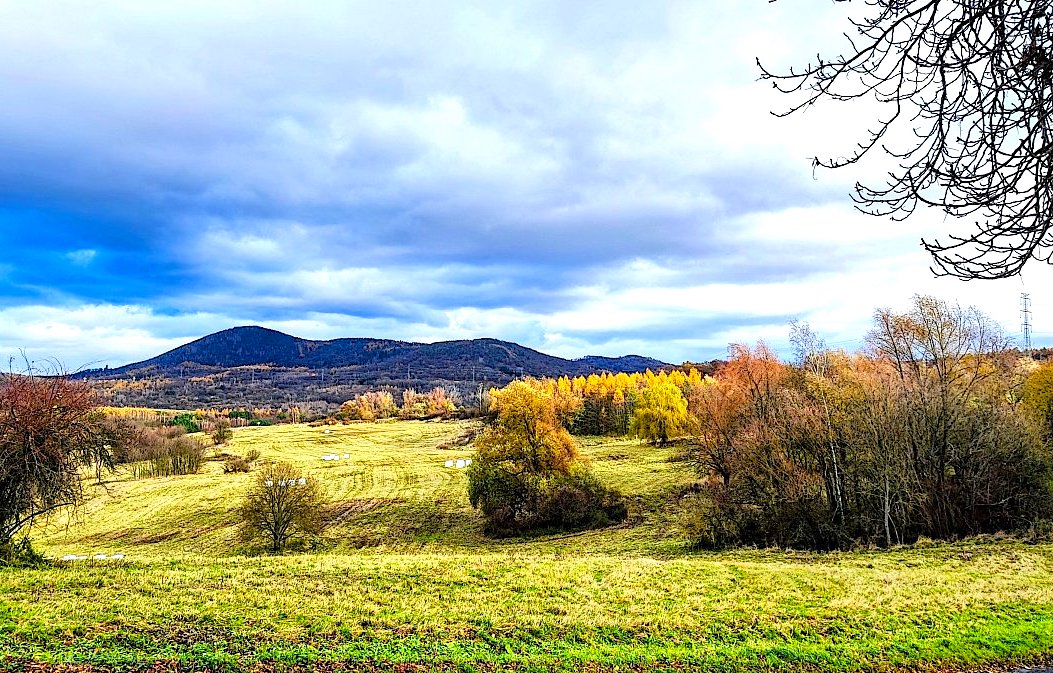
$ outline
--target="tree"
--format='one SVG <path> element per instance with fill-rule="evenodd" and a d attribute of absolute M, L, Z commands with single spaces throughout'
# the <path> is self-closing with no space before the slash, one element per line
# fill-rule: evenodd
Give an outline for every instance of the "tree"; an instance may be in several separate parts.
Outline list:
<path fill-rule="evenodd" d="M 94 393 L 85 383 L 71 380 L 67 376 L 9 375 L 0 377 L 0 547 L 7 547 L 18 533 L 31 526 L 36 520 L 62 508 L 77 506 L 84 498 L 82 469 L 92 465 L 101 479 L 101 470 L 112 466 L 112 442 L 117 442 L 116 434 L 108 431 L 97 411 Z"/>
<path fill-rule="evenodd" d="M 687 411 L 687 403 L 679 387 L 668 381 L 661 381 L 642 389 L 637 401 L 632 422 L 632 429 L 640 439 L 651 442 L 657 446 L 665 445 L 670 438 L 680 436 L 687 431 L 689 417 Z"/>
<path fill-rule="evenodd" d="M 247 540 L 263 537 L 268 541 L 273 552 L 282 552 L 293 538 L 310 538 L 320 535 L 324 528 L 325 495 L 321 486 L 314 477 L 302 475 L 301 470 L 286 462 L 265 463 L 259 471 L 256 479 L 239 510 L 242 523 L 241 533 L 242 539 Z"/>
<path fill-rule="evenodd" d="M 627 514 L 626 506 L 619 494 L 606 488 L 591 474 L 573 439 L 560 421 L 560 406 L 555 395 L 541 382 L 529 379 L 514 381 L 504 389 L 491 392 L 491 410 L 497 413 L 492 423 L 475 441 L 476 454 L 468 471 L 468 495 L 472 506 L 480 509 L 486 518 L 488 533 L 499 535 L 518 534 L 528 530 L 547 527 L 575 528 L 596 526 L 623 519 Z"/>
<path fill-rule="evenodd" d="M 558 412 L 553 396 L 531 379 L 511 382 L 506 388 L 491 392 L 491 408 L 497 412 L 496 421 L 476 440 L 476 447 L 482 459 L 501 463 L 510 472 L 517 474 L 527 472 L 540 475 L 556 472 L 567 472 L 572 464 L 580 460 L 576 443 L 559 421 Z"/>
<path fill-rule="evenodd" d="M 871 14 L 852 20 L 856 35 L 850 37 L 848 53 L 829 60 L 821 58 L 799 70 L 776 74 L 759 64 L 763 76 L 782 92 L 802 95 L 782 116 L 807 108 L 822 99 L 841 101 L 877 99 L 889 110 L 846 157 L 812 160 L 816 167 L 836 168 L 855 163 L 878 147 L 900 163 L 882 185 L 857 184 L 853 198 L 861 211 L 905 219 L 921 205 L 937 207 L 953 218 L 973 218 L 974 232 L 921 243 L 933 257 L 935 273 L 967 279 L 1008 277 L 1017 274 L 1031 258 L 1051 263 L 1053 252 L 1053 34 L 1053 0 L 876 0 L 864 4 Z"/>
<path fill-rule="evenodd" d="M 916 297 L 912 308 L 906 312 L 878 311 L 868 341 L 869 355 L 821 351 L 821 342 L 801 325 L 794 331 L 798 364 L 788 368 L 763 349 L 735 348 L 727 364 L 716 372 L 716 383 L 693 390 L 688 404 L 698 423 L 696 465 L 704 478 L 684 526 L 700 546 L 717 547 L 743 543 L 829 549 L 861 543 L 900 544 L 923 536 L 942 538 L 1024 528 L 1051 512 L 1050 478 L 1053 461 L 1031 415 L 1021 412 L 1036 399 L 1024 385 L 1024 405 L 1010 392 L 1019 385 L 1018 366 L 996 324 L 981 313 L 927 297 Z"/>
<path fill-rule="evenodd" d="M 1024 404 L 1035 413 L 1042 423 L 1044 431 L 1047 437 L 1053 438 L 1053 362 L 1047 361 L 1030 373 L 1024 384 L 1022 394 Z"/>

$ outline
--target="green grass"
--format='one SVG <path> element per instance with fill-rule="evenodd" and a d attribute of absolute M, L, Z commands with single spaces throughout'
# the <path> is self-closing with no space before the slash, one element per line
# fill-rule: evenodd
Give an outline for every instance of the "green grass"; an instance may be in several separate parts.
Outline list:
<path fill-rule="evenodd" d="M 178 662 L 183 669 L 267 670 L 322 666 L 359 670 L 397 670 L 406 663 L 439 670 L 579 670 L 587 663 L 592 670 L 784 670 L 851 671 L 987 667 L 1053 659 L 1053 545 L 991 539 L 910 549 L 823 554 L 752 550 L 720 554 L 690 552 L 676 527 L 676 494 L 694 478 L 686 464 L 669 460 L 670 452 L 624 440 L 586 440 L 582 446 L 599 475 L 631 497 L 629 525 L 574 535 L 495 541 L 481 535 L 481 522 L 466 501 L 464 471 L 443 468 L 444 459 L 469 456 L 469 451 L 437 448 L 462 430 L 456 423 L 385 423 L 318 428 L 291 426 L 239 429 L 228 450 L 240 454 L 256 446 L 265 456 L 298 462 L 324 481 L 344 516 L 320 553 L 269 556 L 235 542 L 233 510 L 252 475 L 225 475 L 214 461 L 199 475 L 132 481 L 122 475 L 98 489 L 75 523 L 36 532 L 35 542 L 52 556 L 123 552 L 125 562 L 72 562 L 41 570 L 0 570 L 0 669 L 31 661 L 132 669 L 154 661 Z M 326 464 L 320 454 L 350 453 L 353 459 Z"/>

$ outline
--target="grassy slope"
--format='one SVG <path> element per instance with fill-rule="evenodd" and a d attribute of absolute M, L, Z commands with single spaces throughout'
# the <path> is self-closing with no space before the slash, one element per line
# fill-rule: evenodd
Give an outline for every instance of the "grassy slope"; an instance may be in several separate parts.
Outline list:
<path fill-rule="evenodd" d="M 235 541 L 233 508 L 251 475 L 223 475 L 215 462 L 199 475 L 138 481 L 120 477 L 99 490 L 77 523 L 38 533 L 37 542 L 52 555 L 124 552 L 124 563 L 72 563 L 45 570 L 0 572 L 0 647 L 11 663 L 28 660 L 109 663 L 123 668 L 158 659 L 231 670 L 320 662 L 449 662 L 464 669 L 508 666 L 577 669 L 581 661 L 662 669 L 702 664 L 721 670 L 800 668 L 816 670 L 875 670 L 937 666 L 966 667 L 1048 659 L 1053 653 L 1053 546 L 1010 542 L 967 543 L 908 550 L 817 555 L 760 551 L 719 554 L 688 553 L 675 528 L 675 493 L 693 478 L 685 464 L 668 461 L 668 452 L 622 440 L 584 442 L 597 472 L 633 498 L 630 526 L 523 542 L 487 540 L 465 498 L 465 473 L 443 468 L 444 459 L 468 456 L 467 450 L 440 450 L 436 445 L 461 431 L 453 424 L 400 423 L 316 428 L 289 426 L 238 430 L 229 451 L 242 453 L 255 446 L 266 456 L 300 462 L 323 479 L 346 515 L 322 553 L 276 557 L 251 555 Z M 352 460 L 325 464 L 318 456 L 328 452 L 352 454 Z"/>

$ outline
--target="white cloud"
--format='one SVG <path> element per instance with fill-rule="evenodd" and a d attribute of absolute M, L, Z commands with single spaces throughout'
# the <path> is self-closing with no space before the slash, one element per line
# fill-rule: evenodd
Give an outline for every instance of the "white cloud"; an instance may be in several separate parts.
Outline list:
<path fill-rule="evenodd" d="M 77 266 L 86 266 L 90 265 L 97 255 L 97 251 L 92 249 L 82 249 L 68 252 L 64 255 L 71 263 Z"/>

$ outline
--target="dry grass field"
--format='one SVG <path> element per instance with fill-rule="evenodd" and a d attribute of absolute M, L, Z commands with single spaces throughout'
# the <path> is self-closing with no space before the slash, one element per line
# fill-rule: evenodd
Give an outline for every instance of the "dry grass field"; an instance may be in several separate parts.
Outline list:
<path fill-rule="evenodd" d="M 611 529 L 522 540 L 489 540 L 467 500 L 465 471 L 443 467 L 446 460 L 471 456 L 468 447 L 443 448 L 465 428 L 457 423 L 394 422 L 323 427 L 296 425 L 238 429 L 226 452 L 242 454 L 256 447 L 264 457 L 295 462 L 325 483 L 335 521 L 316 550 L 275 556 L 237 540 L 235 509 L 253 474 L 223 474 L 221 461 L 210 461 L 198 475 L 134 480 L 125 472 L 92 489 L 92 498 L 74 520 L 35 530 L 34 542 L 51 557 L 124 553 L 123 560 L 59 562 L 46 569 L 0 571 L 0 668 L 18 669 L 37 663 L 105 670 L 139 670 L 156 661 L 181 670 L 592 670 L 855 671 L 973 669 L 1046 661 L 1053 657 L 1053 545 L 1000 538 L 825 555 L 757 549 L 725 553 L 692 552 L 677 526 L 678 497 L 695 477 L 670 451 L 622 439 L 587 439 L 582 446 L 598 474 L 631 498 L 630 520 Z M 339 461 L 320 460 L 329 452 L 342 455 Z"/>

